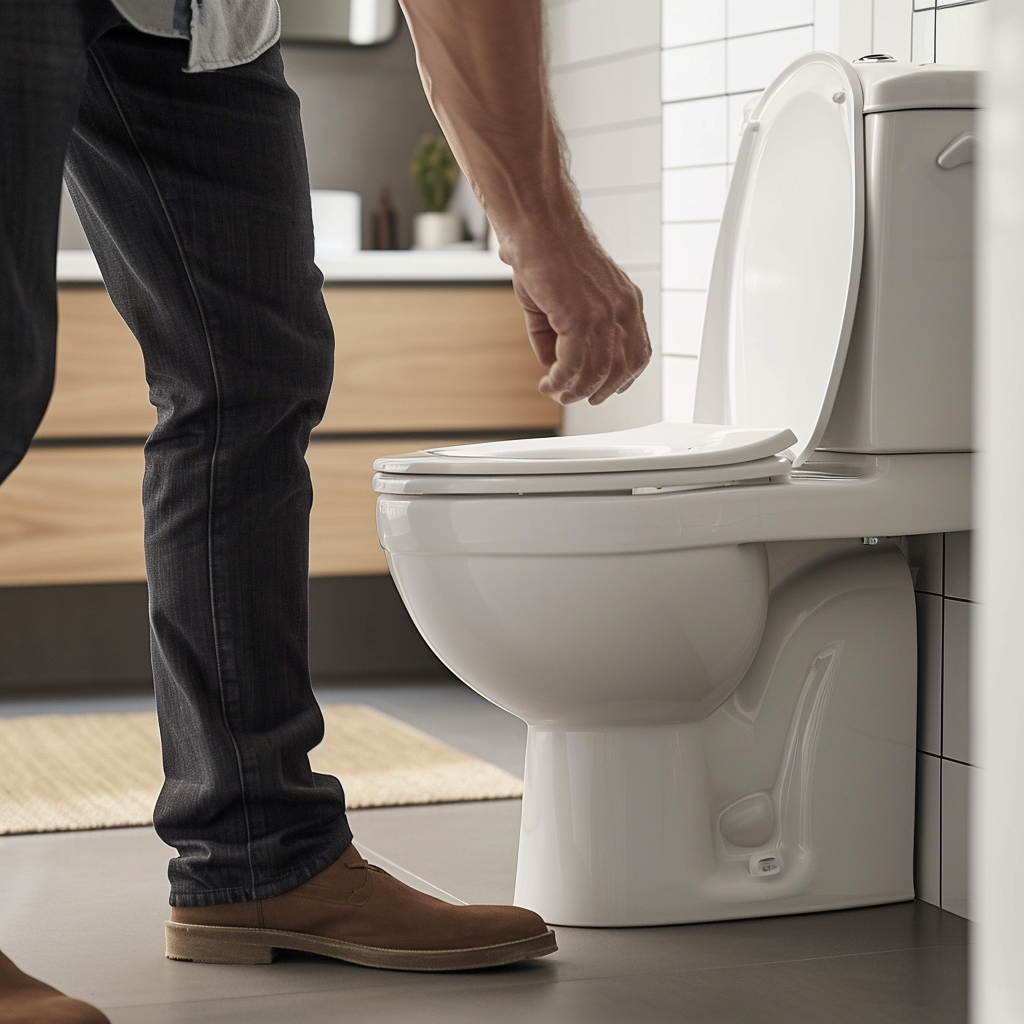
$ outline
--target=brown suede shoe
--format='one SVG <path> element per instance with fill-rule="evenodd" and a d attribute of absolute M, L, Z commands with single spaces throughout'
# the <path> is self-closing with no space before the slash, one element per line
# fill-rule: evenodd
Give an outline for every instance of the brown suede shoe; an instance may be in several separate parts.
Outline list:
<path fill-rule="evenodd" d="M 417 891 L 366 861 L 351 844 L 338 861 L 294 890 L 275 897 L 257 901 L 202 907 L 173 907 L 166 928 L 166 956 L 171 959 L 207 963 L 270 964 L 278 950 L 289 949 L 315 953 L 366 966 L 399 970 L 444 971 L 491 967 L 546 955 L 557 950 L 555 935 L 537 914 L 524 909 L 505 906 L 455 906 Z"/>
<path fill-rule="evenodd" d="M 68 997 L 52 987 L 24 973 L 0 951 L 0 1024 L 110 1024 L 109 1019 L 100 1011 L 87 1003 Z"/>

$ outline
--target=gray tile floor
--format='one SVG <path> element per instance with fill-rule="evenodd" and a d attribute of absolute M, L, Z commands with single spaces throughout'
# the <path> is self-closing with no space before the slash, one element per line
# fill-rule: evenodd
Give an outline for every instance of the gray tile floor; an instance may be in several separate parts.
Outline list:
<path fill-rule="evenodd" d="M 374 971 L 293 953 L 264 968 L 169 963 L 162 955 L 162 923 L 166 915 L 165 848 L 150 828 L 0 838 L 0 946 L 26 969 L 105 1008 L 115 1024 L 302 1021 L 436 1022 L 625 1022 L 869 1024 L 876 1022 L 962 1023 L 967 1020 L 967 922 L 922 903 L 750 921 L 642 929 L 558 929 L 559 953 L 531 964 L 464 975 L 421 975 Z M 509 901 L 514 879 L 519 810 L 517 800 L 353 812 L 352 820 L 358 843 L 407 880 L 464 902 Z M 521 724 L 455 683 L 378 683 L 322 688 L 322 701 L 368 703 L 510 770 L 522 772 L 524 730 Z M 148 696 L 80 695 L 49 699 L 0 699 L 0 716 L 76 710 L 137 710 L 153 705 Z"/>

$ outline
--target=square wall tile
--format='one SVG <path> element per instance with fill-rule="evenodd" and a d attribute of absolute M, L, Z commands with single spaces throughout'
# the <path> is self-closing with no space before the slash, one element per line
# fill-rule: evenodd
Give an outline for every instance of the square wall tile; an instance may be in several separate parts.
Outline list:
<path fill-rule="evenodd" d="M 728 36 L 746 35 L 797 26 L 810 25 L 814 22 L 814 0 L 772 0 L 768 3 L 763 0 L 728 0 L 727 6 L 726 27 Z"/>
<path fill-rule="evenodd" d="M 726 165 L 665 170 L 662 179 L 662 214 L 664 222 L 710 220 L 720 220 L 726 199 L 727 187 L 727 172 Z"/>
<path fill-rule="evenodd" d="M 873 51 L 873 0 L 839 0 L 839 52 L 841 56 L 851 61 Z"/>
<path fill-rule="evenodd" d="M 987 1 L 938 9 L 935 16 L 935 59 L 937 63 L 986 67 L 990 64 L 988 31 L 991 6 Z"/>
<path fill-rule="evenodd" d="M 661 37 L 660 0 L 633 0 L 627 5 L 614 0 L 576 0 L 576 2 L 547 7 L 547 27 L 551 66 L 555 68 L 563 64 L 595 59 L 649 46 L 659 46 Z"/>
<path fill-rule="evenodd" d="M 662 252 L 662 282 L 666 289 L 703 291 L 708 288 L 711 270 L 719 228 L 718 222 L 666 224 L 662 230 L 663 247 Z"/>
<path fill-rule="evenodd" d="M 695 357 L 699 355 L 702 336 L 707 294 L 702 291 L 687 292 L 673 291 L 663 291 L 662 296 L 662 352 L 667 355 L 688 356 Z"/>
<path fill-rule="evenodd" d="M 914 63 L 935 63 L 935 10 L 930 10 L 914 12 L 912 23 L 912 35 L 911 58 Z"/>
<path fill-rule="evenodd" d="M 727 153 L 727 101 L 725 96 L 667 104 L 663 109 L 662 161 L 665 168 L 726 163 Z"/>
<path fill-rule="evenodd" d="M 660 258 L 660 195 L 656 190 L 608 195 L 582 195 L 582 207 L 598 238 L 616 262 L 625 266 L 640 264 L 657 265 Z"/>
<path fill-rule="evenodd" d="M 908 561 L 912 574 L 914 589 L 939 595 L 943 594 L 943 534 L 927 534 L 907 537 Z"/>
<path fill-rule="evenodd" d="M 968 531 L 944 534 L 944 563 L 945 567 L 943 592 L 945 596 L 969 600 L 973 600 L 971 547 L 972 549 L 972 533 Z"/>
<path fill-rule="evenodd" d="M 971 743 L 970 674 L 972 617 L 975 606 L 968 602 L 944 599 L 943 625 L 942 714 L 942 756 L 976 765 Z"/>
<path fill-rule="evenodd" d="M 911 56 L 912 17 L 913 13 L 912 0 L 875 0 L 873 11 L 873 24 L 872 49 L 877 53 L 885 53 L 901 61 L 909 61 Z"/>
<path fill-rule="evenodd" d="M 660 51 L 653 51 L 618 60 L 554 70 L 550 76 L 551 92 L 560 125 L 566 131 L 610 125 L 621 126 L 628 122 L 644 120 L 654 121 L 661 115 L 660 82 Z"/>
<path fill-rule="evenodd" d="M 726 0 L 663 0 L 662 11 L 662 45 L 668 47 L 725 38 L 726 32 Z M 630 5 L 622 5 L 626 10 Z"/>
<path fill-rule="evenodd" d="M 918 665 L 918 749 L 937 756 L 942 754 L 943 666 L 943 598 L 932 594 L 916 593 L 917 617 Z"/>
<path fill-rule="evenodd" d="M 917 776 L 915 822 L 915 891 L 917 898 L 939 907 L 941 900 L 941 762 L 939 758 L 919 753 L 917 757 Z"/>
<path fill-rule="evenodd" d="M 727 44 L 727 92 L 732 93 L 763 89 L 793 60 L 801 54 L 813 49 L 813 27 L 804 27 L 728 39 Z"/>
<path fill-rule="evenodd" d="M 944 760 L 940 763 L 942 768 L 941 797 L 942 816 L 941 827 L 942 857 L 941 868 L 941 908 L 964 918 L 970 917 L 969 866 L 970 793 L 974 775 L 979 769 Z"/>
<path fill-rule="evenodd" d="M 662 51 L 662 100 L 667 102 L 719 95 L 725 93 L 725 41 L 717 41 L 670 49 Z"/>
<path fill-rule="evenodd" d="M 662 356 L 662 417 L 669 422 L 692 422 L 697 376 L 698 359 L 692 357 L 670 356 Z"/>
<path fill-rule="evenodd" d="M 658 187 L 661 179 L 661 126 L 656 124 L 620 129 L 613 129 L 576 135 L 569 133 L 566 138 L 572 177 L 580 190 L 632 187 Z"/>
<path fill-rule="evenodd" d="M 728 98 L 728 163 L 735 164 L 742 139 L 741 128 L 744 122 L 746 113 L 753 108 L 762 93 L 762 89 L 750 92 L 732 94 Z"/>
<path fill-rule="evenodd" d="M 843 20 L 841 6 L 839 0 L 815 0 L 814 9 L 814 28 L 815 48 L 836 52 L 840 51 L 841 24 Z"/>

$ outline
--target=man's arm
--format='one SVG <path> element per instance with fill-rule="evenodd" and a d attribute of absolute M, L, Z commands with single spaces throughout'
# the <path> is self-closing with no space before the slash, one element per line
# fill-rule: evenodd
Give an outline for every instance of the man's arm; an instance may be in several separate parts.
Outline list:
<path fill-rule="evenodd" d="M 525 311 L 531 345 L 547 371 L 539 390 L 565 404 L 587 398 L 593 405 L 628 387 L 649 361 L 651 352 L 639 291 L 605 253 L 586 224 L 564 162 L 562 140 L 551 109 L 544 52 L 542 0 L 401 0 L 415 43 L 421 76 L 429 101 L 461 167 L 485 209 L 500 242 L 500 257 L 513 267 L 515 292 Z"/>

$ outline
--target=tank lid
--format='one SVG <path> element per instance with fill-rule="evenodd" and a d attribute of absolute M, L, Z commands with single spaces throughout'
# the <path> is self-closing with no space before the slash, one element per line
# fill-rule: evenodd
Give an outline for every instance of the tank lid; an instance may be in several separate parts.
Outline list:
<path fill-rule="evenodd" d="M 925 65 L 879 59 L 880 55 L 871 55 L 858 61 L 853 65 L 862 84 L 865 114 L 908 109 L 969 109 L 979 106 L 980 71 L 974 68 L 929 64 Z"/>

